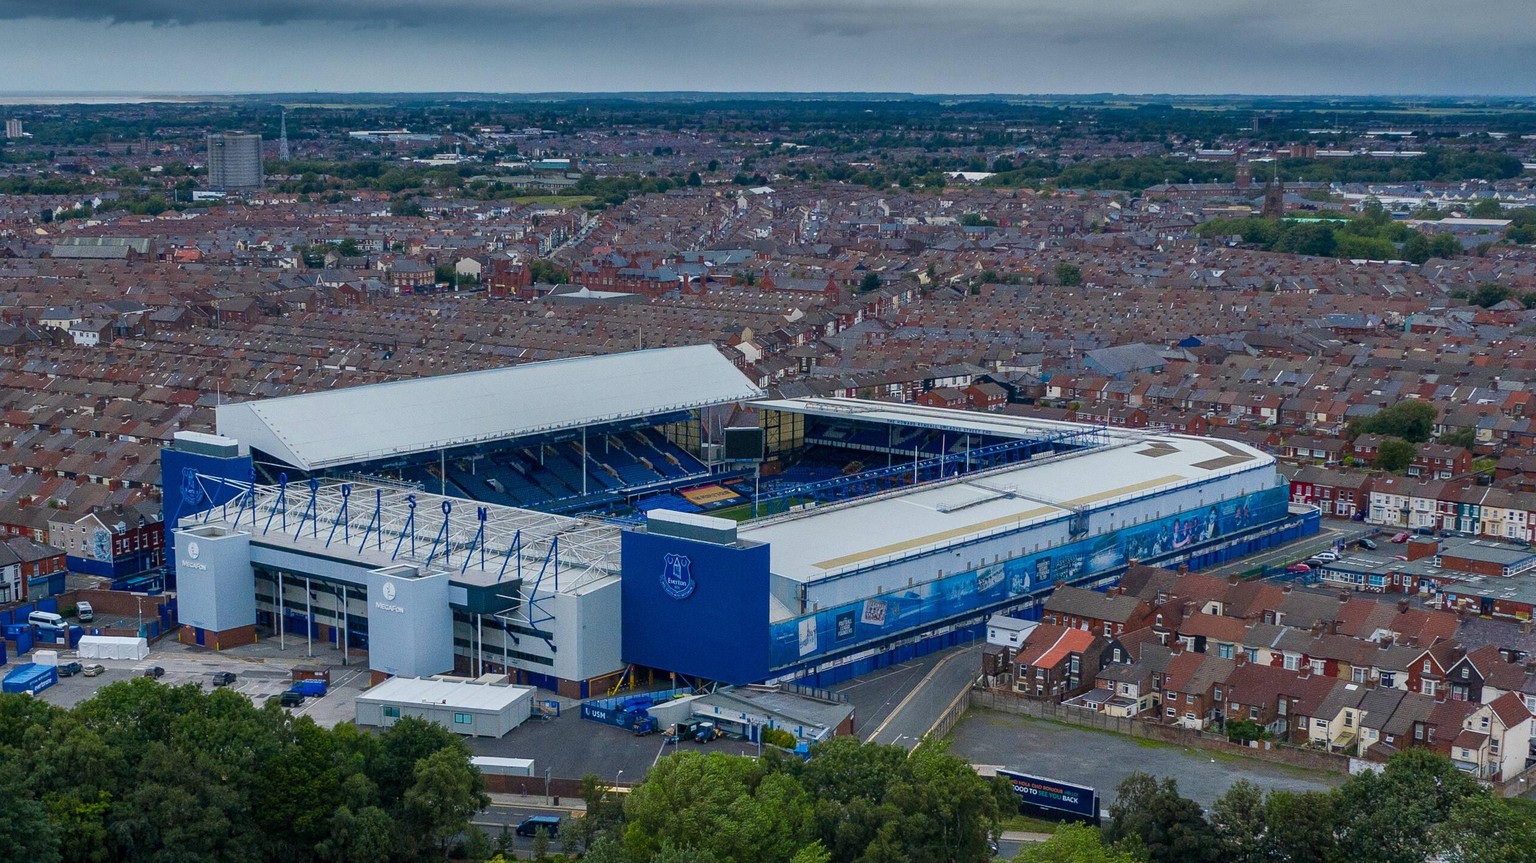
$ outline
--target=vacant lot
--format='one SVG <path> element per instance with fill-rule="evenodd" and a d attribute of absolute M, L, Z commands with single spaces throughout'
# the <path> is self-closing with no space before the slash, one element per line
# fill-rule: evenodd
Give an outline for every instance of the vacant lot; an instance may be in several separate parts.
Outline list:
<path fill-rule="evenodd" d="M 1104 806 L 1112 800 L 1114 786 L 1135 770 L 1175 778 L 1182 794 L 1207 806 L 1238 779 L 1247 779 L 1265 789 L 1322 790 L 1344 781 L 1343 775 L 1318 773 L 1220 753 L 1216 753 L 992 711 L 972 709 L 952 731 L 953 751 L 976 764 L 991 765 L 1098 788 Z"/>

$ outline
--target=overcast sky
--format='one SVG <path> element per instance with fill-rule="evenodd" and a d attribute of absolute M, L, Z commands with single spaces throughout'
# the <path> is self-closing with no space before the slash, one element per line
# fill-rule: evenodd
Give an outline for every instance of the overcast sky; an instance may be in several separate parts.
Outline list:
<path fill-rule="evenodd" d="M 632 91 L 636 90 L 1004 92 L 1346 93 L 1531 95 L 1536 89 L 1536 31 L 1528 0 L 943 0 L 0 0 L 0 91 L 258 92 L 263 91 Z"/>

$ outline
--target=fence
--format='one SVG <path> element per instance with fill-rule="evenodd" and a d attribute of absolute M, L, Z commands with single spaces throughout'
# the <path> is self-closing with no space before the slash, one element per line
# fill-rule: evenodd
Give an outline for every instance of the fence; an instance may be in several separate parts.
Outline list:
<path fill-rule="evenodd" d="M 958 693 L 931 727 L 925 736 L 937 739 L 945 737 L 971 705 L 970 697 L 971 689 L 966 689 Z"/>
<path fill-rule="evenodd" d="M 1109 715 L 996 690 L 972 689 L 969 696 L 968 706 L 995 710 L 1173 744 L 1233 754 L 1315 770 L 1348 774 L 1350 759 L 1345 755 L 1283 745 L 1261 744 L 1254 746 L 1232 743 L 1223 735 Z"/>

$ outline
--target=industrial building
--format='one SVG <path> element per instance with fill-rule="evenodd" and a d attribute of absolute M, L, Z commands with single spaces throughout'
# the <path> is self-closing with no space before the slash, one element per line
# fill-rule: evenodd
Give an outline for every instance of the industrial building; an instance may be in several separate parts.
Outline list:
<path fill-rule="evenodd" d="M 264 183 L 264 167 L 262 153 L 262 137 L 258 134 L 229 132 L 225 133 L 211 133 L 207 135 L 207 186 L 213 190 L 229 192 L 255 191 L 261 189 Z"/>
<path fill-rule="evenodd" d="M 502 737 L 531 716 L 534 690 L 525 687 L 458 681 L 393 677 L 378 684 L 356 697 L 356 721 L 357 725 L 388 728 L 402 717 L 410 716 L 433 722 L 465 736 Z"/>
<path fill-rule="evenodd" d="M 1096 586 L 1112 582 L 1130 561 L 1202 567 L 1317 530 L 1317 510 L 1291 507 L 1271 456 L 1235 442 L 851 399 L 761 400 L 761 394 L 713 347 L 701 346 L 545 363 L 219 407 L 219 436 L 181 436 L 161 457 L 185 640 L 225 647 L 268 633 L 306 650 L 365 651 L 374 676 L 505 673 L 518 682 L 584 698 L 611 688 L 625 675 L 668 675 L 738 684 L 795 680 L 819 686 L 982 635 L 992 613 L 1027 616 L 1057 583 Z M 756 429 L 725 429 L 723 416 L 743 402 L 755 407 Z"/>

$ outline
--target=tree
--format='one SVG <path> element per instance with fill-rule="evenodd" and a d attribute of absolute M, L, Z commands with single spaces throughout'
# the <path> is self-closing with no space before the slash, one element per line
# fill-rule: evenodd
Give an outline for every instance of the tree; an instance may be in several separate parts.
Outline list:
<path fill-rule="evenodd" d="M 1504 213 L 1502 206 L 1496 199 L 1484 199 L 1473 204 L 1468 210 L 1468 216 L 1472 218 L 1485 219 L 1498 219 L 1503 217 Z"/>
<path fill-rule="evenodd" d="M 1469 451 L 1473 449 L 1476 443 L 1476 437 L 1475 430 L 1470 428 L 1464 428 L 1449 432 L 1439 436 L 1439 442 L 1448 446 L 1460 447 Z"/>
<path fill-rule="evenodd" d="M 1492 282 L 1486 282 L 1479 285 L 1468 298 L 1470 304 L 1484 308 L 1489 308 L 1508 299 L 1512 296 L 1512 290 L 1506 286 Z"/>
<path fill-rule="evenodd" d="M 1265 806 L 1263 792 L 1255 785 L 1245 779 L 1235 783 L 1212 804 L 1209 820 L 1221 845 L 1223 863 L 1260 863 L 1267 859 L 1266 851 Z"/>
<path fill-rule="evenodd" d="M 1139 863 L 1133 854 L 1105 845 L 1098 830 L 1083 824 L 1064 824 L 1045 842 L 1023 846 L 1013 863 Z"/>
<path fill-rule="evenodd" d="M 1488 795 L 1472 778 L 1454 766 L 1450 760 L 1421 748 L 1411 748 L 1393 756 L 1380 773 L 1368 771 L 1353 777 L 1334 793 L 1332 810 L 1338 846 L 1337 858 L 1355 863 L 1421 863 L 1436 851 L 1435 830 L 1451 818 L 1453 810 L 1465 800 Z"/>
<path fill-rule="evenodd" d="M 1383 440 L 1380 445 L 1373 465 L 1380 469 L 1391 472 L 1401 472 L 1411 465 L 1417 453 L 1416 447 L 1408 441 L 1393 437 Z"/>
<path fill-rule="evenodd" d="M 691 187 L 698 187 L 702 185 L 702 180 L 698 171 L 690 172 L 686 180 L 686 184 Z"/>
<path fill-rule="evenodd" d="M 59 837 L 42 804 L 32 797 L 21 764 L 9 758 L 8 753 L 0 753 L 0 799 L 6 802 L 0 806 L 0 856 L 7 860 L 26 861 L 30 863 L 60 863 Z"/>
<path fill-rule="evenodd" d="M 864 293 L 874 291 L 879 289 L 881 285 L 881 280 L 879 275 L 874 272 L 867 272 L 862 278 L 859 285 L 859 292 Z"/>
<path fill-rule="evenodd" d="M 1062 262 L 1055 269 L 1055 274 L 1058 284 L 1069 287 L 1081 285 L 1082 281 L 1081 269 L 1078 265 Z"/>
<path fill-rule="evenodd" d="M 811 760 L 789 767 L 814 801 L 815 827 L 833 862 L 910 860 L 981 861 L 991 856 L 986 843 L 1005 810 L 1016 810 L 1016 800 L 1006 782 L 981 778 L 962 760 L 949 754 L 944 744 L 926 741 L 909 755 L 899 747 L 864 744 L 848 736 L 813 745 Z"/>
<path fill-rule="evenodd" d="M 416 763 L 413 772 L 414 781 L 403 797 L 404 812 L 413 837 L 423 844 L 440 848 L 445 859 L 452 839 L 465 831 L 472 816 L 489 805 L 490 800 L 483 792 L 483 778 L 478 770 L 470 765 L 467 751 L 461 744 L 442 748 Z"/>
<path fill-rule="evenodd" d="M 390 212 L 392 216 L 403 217 L 422 217 L 425 213 L 420 203 L 413 199 L 403 198 L 391 202 Z"/>
<path fill-rule="evenodd" d="M 1332 793 L 1300 792 L 1277 790 L 1269 793 L 1265 800 L 1263 818 L 1266 832 L 1263 843 L 1269 860 L 1279 860 L 1288 863 L 1323 863 L 1334 859 L 1335 837 L 1335 818 Z"/>
<path fill-rule="evenodd" d="M 338 863 L 364 863 L 390 859 L 397 847 L 393 821 L 387 813 L 376 807 L 369 806 L 354 812 L 347 806 L 341 806 L 331 815 L 329 835 L 315 846 L 316 855 L 322 860 Z"/>
<path fill-rule="evenodd" d="M 564 284 L 569 283 L 571 277 L 569 271 L 548 260 L 542 259 L 534 259 L 529 262 L 529 271 L 533 282 L 543 284 Z"/>
<path fill-rule="evenodd" d="M 1428 402 L 1412 399 L 1397 402 L 1371 416 L 1356 420 L 1351 423 L 1351 430 L 1355 435 L 1369 433 L 1397 437 L 1415 443 L 1427 442 L 1432 434 L 1438 410 Z"/>
<path fill-rule="evenodd" d="M 1438 852 L 1448 863 L 1536 863 L 1536 819 L 1528 810 L 1515 808 L 1509 801 L 1478 794 L 1454 805 L 1448 820 L 1441 825 L 1434 837 Z"/>
<path fill-rule="evenodd" d="M 727 863 L 783 863 L 814 839 L 810 799 L 800 784 L 784 773 L 768 773 L 762 765 L 752 760 L 716 753 L 684 751 L 661 760 L 625 799 L 624 847 L 632 857 L 644 860 L 654 858 L 670 847 L 698 852 L 702 858 Z"/>
<path fill-rule="evenodd" d="M 1106 837 L 1113 842 L 1131 840 L 1145 849 L 1148 863 L 1216 863 L 1220 856 L 1220 842 L 1196 802 L 1179 795 L 1175 780 L 1167 777 L 1160 782 L 1149 774 L 1136 772 L 1126 777 L 1116 788 L 1116 801 L 1110 808 L 1110 823 L 1105 829 Z"/>
<path fill-rule="evenodd" d="M 356 240 L 350 237 L 346 237 L 338 243 L 336 250 L 338 254 L 344 257 L 357 257 L 362 253 Z"/>

